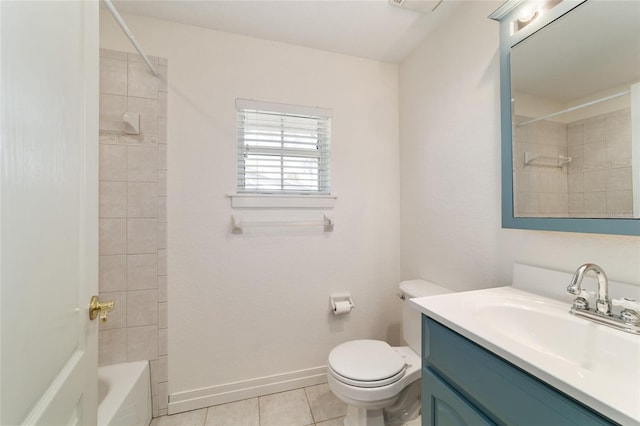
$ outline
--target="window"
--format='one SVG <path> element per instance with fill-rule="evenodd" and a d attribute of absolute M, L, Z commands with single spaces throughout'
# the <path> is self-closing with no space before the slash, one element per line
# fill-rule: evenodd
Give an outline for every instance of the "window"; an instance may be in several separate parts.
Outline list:
<path fill-rule="evenodd" d="M 331 127 L 331 112 L 327 109 L 259 102 L 238 99 L 236 103 L 237 107 L 237 134 L 238 142 L 237 189 L 238 193 L 270 194 L 330 194 L 330 175 L 329 150 Z"/>

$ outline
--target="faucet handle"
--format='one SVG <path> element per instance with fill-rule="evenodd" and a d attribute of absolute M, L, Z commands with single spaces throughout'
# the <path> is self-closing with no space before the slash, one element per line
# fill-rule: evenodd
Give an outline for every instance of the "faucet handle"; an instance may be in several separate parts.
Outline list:
<path fill-rule="evenodd" d="M 640 303 L 638 303 L 635 299 L 629 298 L 624 298 L 620 299 L 613 299 L 611 302 L 613 306 L 619 306 L 625 309 L 632 310 L 637 311 L 635 312 L 640 312 Z"/>

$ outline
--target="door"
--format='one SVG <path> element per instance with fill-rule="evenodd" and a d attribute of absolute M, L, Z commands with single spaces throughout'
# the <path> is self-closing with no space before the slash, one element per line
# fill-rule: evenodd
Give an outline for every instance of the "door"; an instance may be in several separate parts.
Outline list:
<path fill-rule="evenodd" d="M 495 425 L 467 400 L 432 372 L 430 368 L 424 368 L 422 377 L 423 383 L 422 402 L 423 400 L 422 424 L 425 426 L 486 426 Z"/>
<path fill-rule="evenodd" d="M 0 424 L 73 425 L 96 424 L 97 378 L 97 323 L 88 319 L 88 305 L 91 295 L 97 292 L 97 244 L 98 32 L 98 3 L 91 1 L 2 1 L 0 5 L 0 177 L 1 181 L 0 198 L 0 331 L 1 335 L 0 390 Z"/>

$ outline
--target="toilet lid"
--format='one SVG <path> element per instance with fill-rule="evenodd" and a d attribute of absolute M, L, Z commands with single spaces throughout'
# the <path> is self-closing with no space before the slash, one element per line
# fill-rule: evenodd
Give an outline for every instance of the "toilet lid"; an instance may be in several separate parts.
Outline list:
<path fill-rule="evenodd" d="M 398 380 L 403 376 L 406 365 L 402 357 L 385 342 L 376 340 L 354 340 L 339 345 L 333 349 L 329 355 L 328 363 L 331 370 L 344 378 L 357 382 L 374 382 L 385 381 L 392 378 L 391 382 Z"/>

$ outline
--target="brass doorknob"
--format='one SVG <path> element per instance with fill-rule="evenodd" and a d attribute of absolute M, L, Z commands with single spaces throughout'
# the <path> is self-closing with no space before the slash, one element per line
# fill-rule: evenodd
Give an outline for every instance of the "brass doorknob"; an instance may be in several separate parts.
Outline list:
<path fill-rule="evenodd" d="M 100 302 L 98 296 L 93 295 L 90 301 L 89 308 L 89 316 L 90 320 L 95 320 L 99 313 L 101 322 L 106 322 L 107 318 L 107 313 L 111 311 L 114 307 L 114 301 Z"/>

